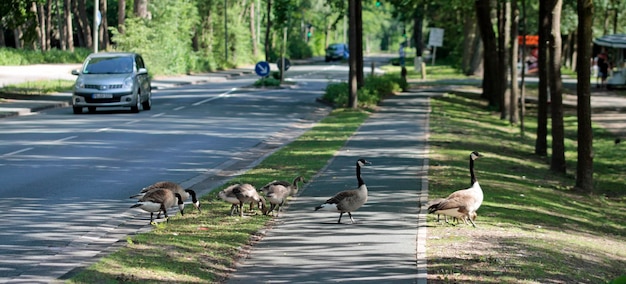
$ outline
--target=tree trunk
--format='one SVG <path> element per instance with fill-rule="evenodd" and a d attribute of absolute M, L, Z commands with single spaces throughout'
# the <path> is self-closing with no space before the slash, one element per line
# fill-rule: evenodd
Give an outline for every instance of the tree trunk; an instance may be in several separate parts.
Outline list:
<path fill-rule="evenodd" d="M 354 109 L 358 108 L 358 99 L 357 92 L 358 88 L 357 71 L 357 45 L 358 45 L 356 29 L 357 23 L 356 19 L 357 15 L 356 9 L 357 5 L 356 2 L 361 0 L 349 0 L 349 44 L 349 54 L 350 52 L 349 61 L 349 79 L 348 77 L 349 85 L 349 96 L 348 107 Z"/>
<path fill-rule="evenodd" d="M 571 69 L 576 71 L 577 73 L 578 68 L 577 64 L 578 50 L 578 31 L 576 30 L 572 32 L 572 50 L 571 54 L 572 60 L 572 64 Z"/>
<path fill-rule="evenodd" d="M 72 1 L 70 0 L 64 0 L 64 13 L 65 23 L 63 29 L 64 36 L 65 40 L 65 45 L 66 49 L 72 52 L 74 51 L 74 47 L 73 30 L 71 7 L 72 7 Z"/>
<path fill-rule="evenodd" d="M 45 22 L 44 15 L 45 15 L 44 11 L 43 4 L 35 2 L 32 2 L 31 9 L 30 11 L 35 15 L 36 33 L 38 42 L 37 47 L 43 51 L 45 51 Z"/>
<path fill-rule="evenodd" d="M 510 109 L 509 111 L 511 124 L 517 124 L 519 121 L 519 110 L 518 99 L 519 95 L 518 78 L 518 71 L 517 67 L 518 63 L 519 55 L 518 30 L 519 18 L 519 10 L 517 6 L 517 0 L 511 0 L 511 4 L 510 11 L 511 15 L 510 36 L 511 50 L 510 57 L 510 71 L 511 75 L 510 86 Z M 524 60 L 519 60 L 521 64 Z"/>
<path fill-rule="evenodd" d="M 357 88 L 361 89 L 360 88 L 364 86 L 364 78 L 363 69 L 364 65 L 363 60 L 363 44 L 362 21 L 362 8 L 361 1 L 355 1 L 355 26 L 354 30 L 355 34 L 355 40 L 356 44 L 355 48 L 356 52 L 355 54 L 356 58 L 356 68 Z"/>
<path fill-rule="evenodd" d="M 101 13 L 102 17 L 99 29 L 99 31 L 100 49 L 107 50 L 110 39 L 109 38 L 107 15 L 107 0 L 99 0 L 100 6 L 99 8 Z"/>
<path fill-rule="evenodd" d="M 462 59 L 462 69 L 464 74 L 468 75 L 472 75 L 471 64 L 474 53 L 470 52 L 473 51 L 474 39 L 477 37 L 476 32 L 476 15 L 471 13 L 466 13 L 464 16 L 464 20 L 463 31 L 464 35 L 463 44 L 463 49 L 467 52 L 463 52 Z"/>
<path fill-rule="evenodd" d="M 552 153 L 550 169 L 555 172 L 566 174 L 564 135 L 563 108 L 561 69 L 561 50 L 562 44 L 560 28 L 560 18 L 562 7 L 562 0 L 551 0 L 549 4 L 551 12 L 550 23 L 551 21 L 550 46 L 550 66 L 549 70 L 551 102 L 552 140 Z"/>
<path fill-rule="evenodd" d="M 52 21 L 52 0 L 47 0 L 46 3 L 43 16 L 44 14 L 45 29 L 43 29 L 43 30 L 45 34 L 44 44 L 45 48 L 46 51 L 51 49 L 51 38 L 53 34 Z"/>
<path fill-rule="evenodd" d="M 538 75 L 539 79 L 537 119 L 537 128 L 535 148 L 535 154 L 542 156 L 547 156 L 547 144 L 548 94 L 547 53 L 548 30 L 550 30 L 549 15 L 550 11 L 546 2 L 547 1 L 540 1 L 539 7 L 539 23 L 540 25 L 538 34 L 539 38 L 538 49 Z"/>
<path fill-rule="evenodd" d="M 271 0 L 267 0 L 267 22 L 265 34 L 265 61 L 269 62 L 270 60 L 269 56 L 271 51 L 270 48 L 270 41 L 271 21 Z"/>
<path fill-rule="evenodd" d="M 124 33 L 124 29 L 126 14 L 126 0 L 118 0 L 118 31 L 121 35 L 122 34 Z"/>
<path fill-rule="evenodd" d="M 488 100 L 490 107 L 499 107 L 499 98 L 498 94 L 500 94 L 498 76 L 498 59 L 496 38 L 491 19 L 491 13 L 490 0 L 475 0 L 478 25 L 483 43 L 484 53 L 483 61 L 484 65 L 483 79 L 482 83 L 483 89 L 482 97 Z"/>
<path fill-rule="evenodd" d="M 146 19 L 149 18 L 148 5 L 148 0 L 134 0 L 134 13 L 137 17 Z"/>
<path fill-rule="evenodd" d="M 510 32 L 509 18 L 510 2 L 505 1 L 498 10 L 499 15 L 498 50 L 498 71 L 500 86 L 500 92 L 499 96 L 500 100 L 500 105 L 501 119 L 506 121 L 509 117 L 510 97 L 507 95 L 509 78 L 508 59 Z"/>
<path fill-rule="evenodd" d="M 255 1 L 252 1 L 250 7 L 250 29 L 252 44 L 253 57 L 257 59 L 258 53 L 258 47 L 257 40 L 258 42 L 256 31 L 256 11 L 259 7 L 255 7 Z"/>
<path fill-rule="evenodd" d="M 412 38 L 414 39 L 414 45 L 416 54 L 416 58 L 418 57 L 422 57 L 423 51 L 423 35 L 422 31 L 424 14 L 423 10 L 423 5 L 417 5 L 419 6 L 415 9 L 413 18 L 414 24 L 413 34 Z"/>
<path fill-rule="evenodd" d="M 92 29 L 87 17 L 86 4 L 86 0 L 76 0 L 76 9 L 75 13 L 78 14 L 77 22 L 79 27 L 80 37 L 83 41 L 81 44 L 82 47 L 93 48 L 92 33 Z"/>
<path fill-rule="evenodd" d="M 470 76 L 473 75 L 480 74 L 482 75 L 484 71 L 483 61 L 483 57 L 484 51 L 479 29 L 476 26 L 475 30 L 476 36 L 473 41 L 471 52 L 472 56 L 470 64 L 470 71 L 466 75 Z"/>
<path fill-rule="evenodd" d="M 577 67 L 578 65 L 577 82 L 578 80 L 577 88 L 578 150 L 576 181 L 576 188 L 584 192 L 592 193 L 593 189 L 593 135 L 591 121 L 590 87 L 590 67 L 591 51 L 593 8 L 593 0 L 577 0 L 578 20 L 578 39 L 577 44 L 578 48 Z"/>

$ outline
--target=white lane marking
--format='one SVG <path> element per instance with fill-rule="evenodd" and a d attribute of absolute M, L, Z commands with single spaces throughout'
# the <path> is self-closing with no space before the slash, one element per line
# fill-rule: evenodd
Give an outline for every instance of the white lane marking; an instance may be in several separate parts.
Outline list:
<path fill-rule="evenodd" d="M 225 97 L 228 97 L 229 94 L 237 90 L 237 88 L 232 88 L 232 89 L 228 91 L 217 96 L 206 99 L 192 104 L 193 106 L 197 106 L 214 100 Z"/>
<path fill-rule="evenodd" d="M 154 118 L 155 117 L 160 117 L 166 114 L 164 113 L 160 113 L 150 116 Z"/>
<path fill-rule="evenodd" d="M 173 109 L 175 110 L 173 111 L 176 111 L 181 110 L 185 108 L 185 106 L 181 106 Z"/>
<path fill-rule="evenodd" d="M 12 152 L 8 153 L 2 155 L 1 157 L 6 157 L 18 154 L 24 152 L 34 149 L 33 147 L 28 147 L 30 148 L 26 148 Z"/>
<path fill-rule="evenodd" d="M 63 142 L 69 140 L 79 137 L 77 136 L 70 136 L 65 138 L 64 138 L 53 141 L 55 143 Z"/>

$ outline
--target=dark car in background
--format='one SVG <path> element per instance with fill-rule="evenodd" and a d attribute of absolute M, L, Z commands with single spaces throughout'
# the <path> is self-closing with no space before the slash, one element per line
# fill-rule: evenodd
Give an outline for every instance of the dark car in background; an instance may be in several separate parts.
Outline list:
<path fill-rule="evenodd" d="M 85 60 L 81 70 L 73 70 L 71 73 L 78 76 L 74 86 L 71 104 L 75 114 L 81 114 L 85 106 L 90 112 L 94 112 L 97 107 L 130 107 L 132 112 L 139 112 L 140 106 L 145 110 L 150 110 L 152 105 L 151 96 L 151 83 L 145 63 L 140 54 L 129 52 L 104 52 L 90 54 Z"/>
<path fill-rule="evenodd" d="M 326 48 L 325 57 L 325 61 L 328 62 L 335 60 L 349 59 L 349 52 L 347 44 L 341 43 L 333 43 L 335 44 L 331 44 Z"/>

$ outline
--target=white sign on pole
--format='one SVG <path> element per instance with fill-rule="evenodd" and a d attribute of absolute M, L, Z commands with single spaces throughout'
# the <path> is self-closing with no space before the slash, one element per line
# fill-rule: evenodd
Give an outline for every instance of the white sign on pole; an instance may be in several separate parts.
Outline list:
<path fill-rule="evenodd" d="M 432 46 L 433 48 L 432 61 L 432 65 L 436 64 L 435 63 L 436 51 L 437 47 L 438 47 L 442 46 L 443 42 L 444 29 L 438 28 L 431 28 L 430 31 L 429 37 L 429 41 L 428 45 Z"/>
<path fill-rule="evenodd" d="M 430 29 L 429 40 L 428 45 L 436 47 L 440 47 L 443 43 L 444 29 L 438 28 L 432 28 Z"/>

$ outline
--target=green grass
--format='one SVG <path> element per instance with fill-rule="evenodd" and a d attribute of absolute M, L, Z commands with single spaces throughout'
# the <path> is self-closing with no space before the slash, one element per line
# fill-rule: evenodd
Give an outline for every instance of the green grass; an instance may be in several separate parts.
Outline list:
<path fill-rule="evenodd" d="M 21 94 L 32 95 L 47 94 L 59 92 L 65 92 L 70 91 L 73 87 L 75 81 L 56 79 L 58 80 L 43 80 L 26 82 L 18 84 L 7 85 L 1 88 L 0 87 L 0 92 L 4 93 Z"/>
<path fill-rule="evenodd" d="M 201 198 L 202 208 L 201 214 L 188 208 L 187 214 L 170 217 L 168 224 L 160 223 L 150 232 L 129 237 L 125 247 L 105 257 L 97 263 L 87 268 L 67 281 L 69 283 L 143 283 L 147 282 L 190 283 L 209 283 L 222 281 L 232 269 L 235 261 L 243 249 L 255 240 L 255 235 L 272 217 L 261 215 L 258 210 L 254 216 L 229 216 L 230 204 L 222 201 L 217 197 L 218 189 Z M 219 189 L 223 188 L 236 182 L 251 183 L 258 188 L 275 179 L 292 180 L 299 174 L 309 179 L 324 167 L 336 151 L 340 149 L 357 128 L 368 116 L 367 112 L 347 110 L 336 110 L 318 124 L 293 142 L 271 155 L 253 169 L 239 176 Z"/>
<path fill-rule="evenodd" d="M 531 116 L 526 119 L 526 137 L 521 138 L 519 128 L 499 119 L 499 115 L 486 111 L 486 103 L 474 95 L 449 95 L 431 100 L 429 198 L 444 197 L 453 191 L 469 186 L 468 160 L 470 151 L 478 151 L 486 157 L 476 161 L 476 173 L 485 194 L 483 205 L 478 211 L 477 229 L 462 224 L 457 226 L 436 223 L 436 216 L 429 216 L 429 238 L 427 243 L 429 283 L 602 283 L 622 275 L 626 266 L 626 211 L 626 195 L 624 171 L 626 167 L 626 153 L 620 145 L 614 145 L 612 135 L 599 127 L 594 127 L 594 170 L 595 190 L 592 195 L 584 195 L 570 190 L 575 183 L 576 147 L 576 120 L 571 110 L 565 119 L 568 175 L 553 174 L 549 171 L 548 158 L 534 155 L 534 146 L 536 119 Z"/>
<path fill-rule="evenodd" d="M 626 266 L 626 197 L 624 170 L 626 166 L 624 144 L 613 145 L 613 135 L 598 127 L 594 127 L 594 164 L 595 192 L 589 196 L 572 191 L 576 159 L 576 121 L 571 110 L 567 112 L 566 122 L 568 175 L 553 174 L 549 171 L 548 158 L 533 155 L 536 121 L 530 110 L 526 119 L 526 137 L 520 137 L 519 128 L 499 119 L 499 115 L 486 110 L 486 102 L 471 95 L 452 95 L 431 99 L 429 198 L 441 197 L 469 185 L 468 156 L 471 151 L 480 151 L 485 157 L 476 161 L 476 172 L 485 194 L 485 200 L 478 213 L 477 228 L 464 225 L 437 224 L 434 216 L 429 216 L 427 246 L 429 283 L 603 283 L 622 275 Z M 195 211 L 173 217 L 168 224 L 159 224 L 153 231 L 128 238 L 127 245 L 71 278 L 68 283 L 138 283 L 142 282 L 195 283 L 220 282 L 228 275 L 240 253 L 257 239 L 256 233 L 270 221 L 270 217 L 258 215 L 241 218 L 228 216 L 230 205 L 218 199 L 215 191 L 201 198 L 203 213 L 199 214 Z M 369 114 L 362 112 L 336 110 L 319 124 L 292 143 L 273 154 L 256 167 L 223 186 L 238 182 L 248 182 L 258 187 L 274 179 L 293 179 L 297 174 L 309 179 L 320 170 Z"/>
<path fill-rule="evenodd" d="M 39 64 L 62 63 L 81 63 L 91 52 L 91 50 L 84 48 L 77 48 L 73 51 L 65 51 L 57 49 L 53 49 L 44 52 L 37 50 L 19 49 L 0 47 L 0 65 L 22 65 Z"/>

